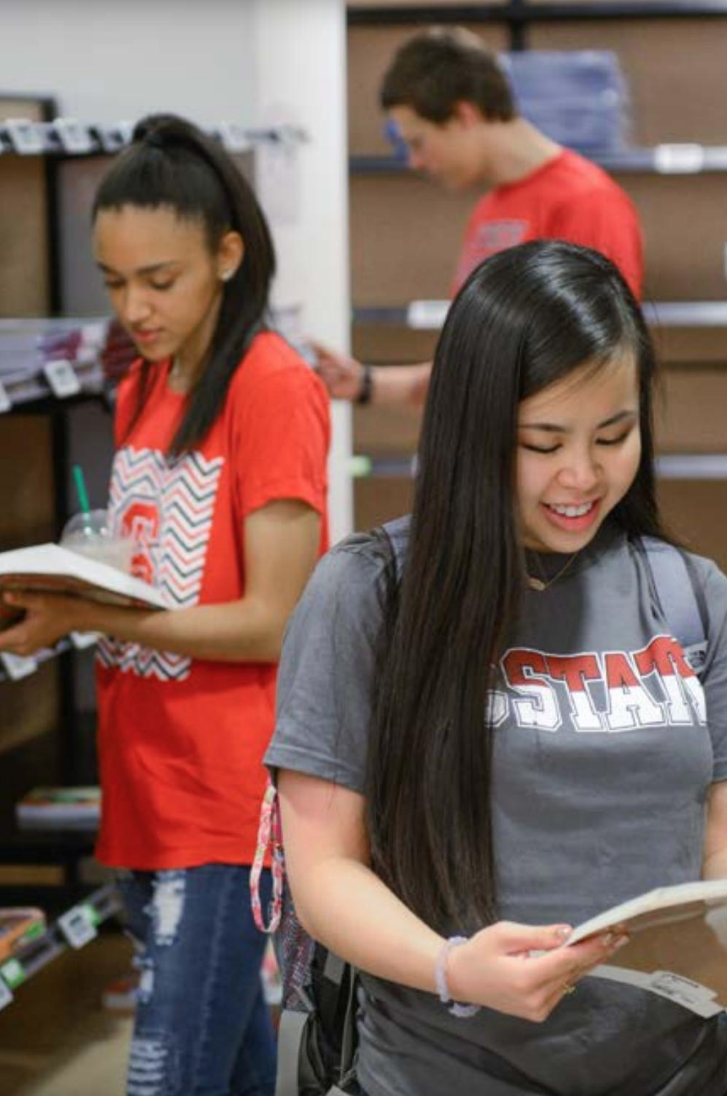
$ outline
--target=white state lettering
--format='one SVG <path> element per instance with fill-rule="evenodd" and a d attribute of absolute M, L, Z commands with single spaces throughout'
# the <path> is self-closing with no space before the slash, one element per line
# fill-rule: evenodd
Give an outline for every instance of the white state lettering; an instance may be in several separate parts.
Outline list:
<path fill-rule="evenodd" d="M 509 706 L 512 702 L 512 720 L 520 727 L 555 732 L 565 724 L 582 733 L 631 731 L 640 728 L 706 724 L 706 703 L 701 683 L 685 661 L 681 648 L 673 637 L 656 636 L 643 649 L 635 652 L 613 651 L 598 655 L 594 652 L 564 655 L 556 655 L 525 648 L 511 648 L 500 661 L 506 690 L 493 690 L 488 696 L 488 724 L 493 727 L 503 726 L 510 714 Z M 607 709 L 601 712 L 601 686 L 604 691 Z"/>
<path fill-rule="evenodd" d="M 705 725 L 707 721 L 706 704 L 704 691 L 700 681 L 696 676 L 681 678 L 684 689 L 689 696 L 692 703 L 698 720 L 700 724 Z"/>
<path fill-rule="evenodd" d="M 548 678 L 555 682 L 560 681 L 564 683 L 566 696 L 569 702 L 571 719 L 576 730 L 585 732 L 603 730 L 602 718 L 596 709 L 588 688 L 588 682 L 602 680 L 602 669 L 596 657 L 591 653 L 562 656 L 547 655 Z"/>
<path fill-rule="evenodd" d="M 513 707 L 516 720 L 519 726 L 554 731 L 560 727 L 562 722 L 557 695 L 554 689 L 543 674 L 547 674 L 547 663 L 542 653 L 525 649 L 508 651 L 501 661 L 506 682 L 516 696 L 513 700 Z"/>
<path fill-rule="evenodd" d="M 520 696 L 524 695 L 525 699 L 515 698 L 513 704 L 519 726 L 537 728 L 550 731 L 557 731 L 562 724 L 557 698 L 552 687 L 545 683 L 527 683 L 514 687 L 514 691 Z M 523 667 L 523 676 L 528 677 L 530 673 L 529 668 Z"/>
<path fill-rule="evenodd" d="M 665 722 L 661 706 L 654 702 L 642 685 L 624 683 L 608 690 L 609 708 L 605 718 L 610 731 L 622 731 L 644 726 L 664 726 Z"/>
<path fill-rule="evenodd" d="M 507 695 L 502 690 L 492 690 L 487 694 L 486 709 L 486 716 L 487 724 L 493 728 L 500 726 L 505 720 L 508 714 L 509 704 Z"/>
<path fill-rule="evenodd" d="M 653 638 L 645 648 L 634 653 L 633 660 L 643 679 L 652 675 L 655 682 L 659 684 L 666 699 L 665 707 L 668 721 L 676 725 L 691 725 L 695 721 L 687 699 L 692 699 L 698 722 L 704 722 L 704 697 L 702 687 L 685 658 L 682 647 L 674 637 L 669 635 L 660 635 Z"/>
<path fill-rule="evenodd" d="M 692 724 L 693 720 L 692 715 L 686 701 L 684 691 L 684 679 L 674 674 L 661 674 L 657 672 L 656 677 L 663 690 L 666 697 L 666 708 L 668 721 L 676 725 Z"/>
<path fill-rule="evenodd" d="M 602 717 L 595 709 L 588 691 L 584 688 L 580 690 L 567 692 L 571 707 L 571 715 L 574 727 L 577 731 L 590 732 L 603 730 Z"/>

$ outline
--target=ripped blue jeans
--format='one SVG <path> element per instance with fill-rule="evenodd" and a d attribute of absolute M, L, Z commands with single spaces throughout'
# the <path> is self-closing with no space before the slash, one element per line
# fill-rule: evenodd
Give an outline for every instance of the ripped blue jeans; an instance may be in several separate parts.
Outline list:
<path fill-rule="evenodd" d="M 260 970 L 266 939 L 255 927 L 250 906 L 249 866 L 209 864 L 187 869 L 121 873 L 118 880 L 131 931 L 141 945 L 136 963 L 141 973 L 127 1084 L 127 1096 L 273 1096 L 275 1085 L 275 1043 L 269 1012 L 263 998 Z M 270 899 L 270 874 L 266 871 L 261 881 L 261 898 L 264 904 Z"/>

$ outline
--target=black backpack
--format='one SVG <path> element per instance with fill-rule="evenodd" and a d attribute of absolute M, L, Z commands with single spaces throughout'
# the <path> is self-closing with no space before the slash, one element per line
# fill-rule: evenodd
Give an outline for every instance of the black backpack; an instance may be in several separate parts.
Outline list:
<path fill-rule="evenodd" d="M 276 790 L 271 782 L 265 795 L 256 860 L 252 873 L 253 903 L 258 928 L 272 934 L 282 980 L 282 1006 L 278 1043 L 278 1071 L 275 1096 L 353 1096 L 359 1092 L 355 1071 L 357 990 L 359 981 L 355 969 L 311 938 L 299 924 L 284 872 L 284 855 Z M 703 668 L 706 655 L 706 606 L 689 557 L 678 549 L 658 539 L 644 537 L 636 541 L 637 549 L 645 554 L 652 593 L 684 651 L 688 663 L 698 676 Z M 410 516 L 389 522 L 373 531 L 390 557 L 392 576 L 397 583 L 401 578 L 409 536 Z M 278 883 L 278 909 L 269 925 L 264 925 L 254 881 L 259 875 L 267 848 L 271 848 L 273 871 Z M 503 1061 L 487 1059 L 491 1075 L 516 1084 L 525 1081 Z"/>

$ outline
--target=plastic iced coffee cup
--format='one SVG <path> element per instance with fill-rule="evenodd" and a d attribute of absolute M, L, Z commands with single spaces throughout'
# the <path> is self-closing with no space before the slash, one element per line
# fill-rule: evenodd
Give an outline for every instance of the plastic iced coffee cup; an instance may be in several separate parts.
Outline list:
<path fill-rule="evenodd" d="M 63 529 L 60 542 L 61 546 L 97 561 L 111 566 L 125 573 L 130 573 L 134 545 L 132 538 L 117 537 L 108 526 L 106 510 L 98 509 L 79 513 L 70 518 Z"/>

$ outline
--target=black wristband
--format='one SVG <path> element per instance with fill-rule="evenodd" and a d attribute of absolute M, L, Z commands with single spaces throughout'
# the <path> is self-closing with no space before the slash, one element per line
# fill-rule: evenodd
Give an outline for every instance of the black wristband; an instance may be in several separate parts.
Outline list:
<path fill-rule="evenodd" d="M 373 391 L 373 369 L 371 365 L 367 364 L 362 364 L 362 370 L 363 370 L 360 389 L 355 401 L 358 405 L 364 405 L 371 402 Z"/>

